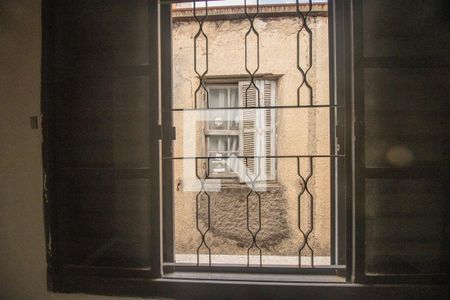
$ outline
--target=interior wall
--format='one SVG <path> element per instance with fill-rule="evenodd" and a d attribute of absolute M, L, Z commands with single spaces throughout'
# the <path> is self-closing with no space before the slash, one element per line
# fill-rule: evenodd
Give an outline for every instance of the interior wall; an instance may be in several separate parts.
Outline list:
<path fill-rule="evenodd" d="M 121 297 L 107 297 L 83 295 L 57 294 L 48 292 L 46 286 L 46 269 L 42 190 L 41 132 L 39 123 L 39 129 L 31 129 L 30 117 L 40 115 L 40 70 L 41 48 L 41 0 L 1 0 L 0 5 L 0 200 L 0 299 L 24 299 L 77 299 L 81 300 L 96 299 L 130 299 Z"/>

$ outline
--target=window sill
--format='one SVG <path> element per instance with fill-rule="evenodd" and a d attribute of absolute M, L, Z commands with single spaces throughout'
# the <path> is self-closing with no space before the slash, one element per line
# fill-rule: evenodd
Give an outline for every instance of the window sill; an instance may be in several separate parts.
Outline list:
<path fill-rule="evenodd" d="M 163 279 L 193 280 L 220 281 L 235 282 L 233 281 L 246 282 L 260 282 L 291 283 L 345 283 L 345 278 L 335 275 L 315 275 L 281 274 L 254 274 L 232 273 L 222 273 L 200 272 L 174 272 L 172 273 L 164 274 Z"/>
<path fill-rule="evenodd" d="M 228 280 L 220 279 L 205 279 L 200 276 L 187 278 L 175 273 L 176 278 L 165 277 L 157 279 L 141 278 L 125 278 L 109 277 L 66 275 L 58 276 L 49 287 L 50 291 L 62 293 L 83 293 L 114 296 L 146 297 L 164 297 L 174 299 L 297 299 L 377 299 L 441 299 L 448 291 L 448 285 L 427 284 L 421 285 L 399 284 L 374 284 L 370 285 L 347 283 L 337 276 L 302 275 L 302 282 L 282 281 L 272 275 L 273 281 L 239 280 L 235 277 Z M 318 278 L 327 279 L 327 282 L 318 282 Z"/>

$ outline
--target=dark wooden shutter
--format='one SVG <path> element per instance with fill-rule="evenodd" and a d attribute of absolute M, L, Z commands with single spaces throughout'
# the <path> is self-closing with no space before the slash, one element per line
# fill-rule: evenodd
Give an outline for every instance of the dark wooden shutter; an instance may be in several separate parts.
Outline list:
<path fill-rule="evenodd" d="M 157 123 L 157 78 L 150 70 L 157 70 L 157 48 L 149 43 L 151 24 L 152 20 L 149 16 L 149 0 L 65 1 L 48 1 L 46 9 L 46 21 L 44 94 L 45 150 L 47 157 L 46 169 L 48 200 L 56 213 L 51 222 L 51 261 L 61 266 L 68 265 L 146 268 L 150 266 L 150 212 L 151 200 L 158 197 L 158 143 L 155 135 Z"/>
<path fill-rule="evenodd" d="M 448 107 L 450 68 L 448 57 L 449 37 L 448 1 L 419 1 L 355 1 L 354 13 L 355 17 L 355 80 L 356 190 L 356 270 L 359 280 L 376 280 L 384 275 L 396 275 L 403 280 L 426 278 L 425 275 L 449 273 L 449 218 L 448 177 L 449 157 L 448 138 L 449 134 Z"/>

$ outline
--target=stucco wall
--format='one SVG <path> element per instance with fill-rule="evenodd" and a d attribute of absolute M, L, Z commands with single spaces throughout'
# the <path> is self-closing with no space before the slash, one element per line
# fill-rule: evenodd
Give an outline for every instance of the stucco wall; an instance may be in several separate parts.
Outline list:
<path fill-rule="evenodd" d="M 301 81 L 301 76 L 297 68 L 297 34 L 300 24 L 298 18 L 281 14 L 279 17 L 261 17 L 255 21 L 255 26 L 260 35 L 260 65 L 259 74 L 268 73 L 283 75 L 277 80 L 277 105 L 295 105 L 297 100 L 297 88 Z M 329 154 L 329 108 L 294 109 L 282 109 L 277 112 L 277 155 L 289 155 Z M 209 70 L 207 75 L 246 75 L 244 55 L 245 34 L 249 28 L 249 21 L 244 19 L 222 20 L 205 21 L 204 30 L 208 37 L 209 57 Z M 173 29 L 174 45 L 174 107 L 193 107 L 193 101 L 198 83 L 194 70 L 194 37 L 198 30 L 198 23 L 185 19 L 175 20 Z M 316 255 L 329 255 L 330 231 L 330 185 L 329 158 L 314 160 L 314 174 L 308 187 L 314 196 L 314 231 L 309 238 Z M 286 207 L 285 213 L 289 224 L 289 235 L 276 246 L 263 251 L 267 255 L 296 255 L 302 238 L 297 227 L 297 199 L 300 189 L 296 159 L 278 159 L 277 182 L 285 189 Z M 182 191 L 184 187 L 191 183 L 183 181 L 184 170 L 182 161 L 176 161 L 175 166 L 175 183 L 176 219 L 176 253 L 194 253 L 201 240 L 196 228 L 195 207 L 195 193 Z M 308 76 L 308 81 L 314 88 L 314 104 L 329 104 L 328 49 L 328 20 L 326 16 L 311 16 L 309 23 L 313 36 L 313 64 Z M 193 151 L 186 153 L 185 149 L 194 141 L 185 139 L 186 134 L 183 127 L 183 118 L 193 118 L 195 113 L 187 112 L 175 112 L 174 121 L 177 131 L 177 138 L 174 149 L 175 156 L 201 155 L 202 133 L 198 125 L 195 141 L 197 145 Z M 207 239 L 212 247 L 213 254 L 229 254 L 229 249 L 241 253 L 243 249 L 239 248 L 236 241 L 224 240 L 218 247 L 215 239 L 221 239 L 213 230 L 207 234 Z M 254 39 L 250 38 L 249 49 L 250 64 L 254 64 Z M 301 104 L 308 104 L 308 94 L 303 87 L 301 94 Z M 306 65 L 308 51 L 302 50 L 300 57 L 302 66 Z M 199 39 L 199 50 L 203 56 L 205 53 L 204 40 Z M 302 34 L 301 41 L 301 49 L 307 49 L 307 38 Z M 307 160 L 301 160 L 302 172 L 307 176 Z M 302 201 L 302 211 L 307 212 L 306 197 Z M 199 54 L 198 61 L 202 71 L 204 58 Z M 302 224 L 306 227 L 306 212 Z M 245 193 L 242 193 L 241 201 L 245 200 Z M 270 226 L 263 221 L 262 227 Z M 242 226 L 239 221 L 233 226 Z M 242 228 L 229 228 L 238 231 Z"/>

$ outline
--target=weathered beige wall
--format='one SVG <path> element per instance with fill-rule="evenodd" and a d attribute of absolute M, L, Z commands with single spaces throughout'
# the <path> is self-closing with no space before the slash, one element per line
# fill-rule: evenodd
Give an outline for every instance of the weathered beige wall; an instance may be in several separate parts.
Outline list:
<path fill-rule="evenodd" d="M 260 35 L 260 73 L 282 74 L 277 83 L 278 105 L 295 105 L 297 100 L 297 88 L 302 79 L 296 67 L 296 40 L 300 21 L 294 17 L 281 16 L 269 18 L 260 18 L 255 21 L 255 26 Z M 277 151 L 279 155 L 329 154 L 329 108 L 301 109 L 280 109 L 277 115 Z M 206 21 L 204 30 L 209 40 L 209 75 L 246 75 L 244 56 L 245 34 L 250 26 L 246 19 Z M 174 107 L 192 107 L 195 91 L 198 85 L 194 70 L 194 37 L 198 29 L 196 21 L 174 21 L 173 35 L 174 39 Z M 329 158 L 315 160 L 314 176 L 311 180 L 310 189 L 314 196 L 314 229 L 310 239 L 316 255 L 329 255 L 330 231 L 330 185 Z M 176 213 L 176 233 L 177 253 L 195 253 L 200 241 L 195 222 L 195 193 L 183 191 L 183 164 L 179 160 L 175 164 L 175 183 L 179 185 L 179 190 L 175 189 Z M 285 196 L 288 200 L 287 216 L 290 226 L 291 237 L 272 249 L 264 251 L 268 255 L 296 255 L 301 239 L 297 226 L 297 197 L 300 191 L 296 159 L 278 159 L 278 182 L 286 188 Z M 329 104 L 328 51 L 328 21 L 326 16 L 315 16 L 310 19 L 310 26 L 313 36 L 313 67 L 308 76 L 308 81 L 314 87 L 314 104 Z M 177 138 L 174 149 L 176 156 L 183 156 L 183 147 L 193 141 L 185 141 L 183 135 L 183 113 L 176 112 L 174 120 L 177 131 Z M 223 245 L 213 248 L 213 254 L 228 253 L 227 248 L 242 254 L 242 249 L 235 247 L 236 243 L 223 241 Z M 308 104 L 307 94 L 302 89 L 302 104 Z M 307 57 L 306 51 L 302 51 L 300 63 L 305 64 Z M 306 36 L 302 36 L 301 43 L 302 50 L 307 48 Z M 197 131 L 196 143 L 201 146 L 201 131 Z M 215 238 L 213 233 L 209 233 L 207 241 L 213 244 Z M 195 152 L 188 155 L 201 155 L 201 150 L 198 146 Z M 254 47 L 250 47 L 250 53 L 254 53 Z M 302 165 L 306 167 L 306 160 L 302 160 Z M 302 206 L 304 212 L 308 207 Z"/>
<path fill-rule="evenodd" d="M 121 297 L 105 297 L 76 294 L 70 295 L 47 292 L 42 189 L 41 131 L 30 129 L 30 116 L 40 115 L 41 6 L 41 0 L 2 0 L 0 4 L 0 299 L 5 300 L 69 300 L 132 299 Z"/>

